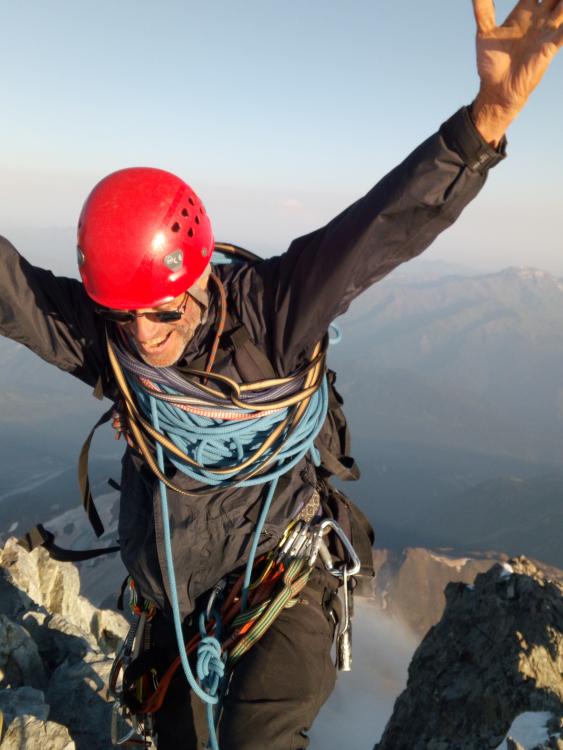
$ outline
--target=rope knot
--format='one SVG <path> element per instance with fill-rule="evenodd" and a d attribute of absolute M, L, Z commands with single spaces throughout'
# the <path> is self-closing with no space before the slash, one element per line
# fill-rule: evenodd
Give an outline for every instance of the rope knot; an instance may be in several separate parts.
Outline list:
<path fill-rule="evenodd" d="M 212 636 L 207 636 L 201 640 L 198 647 L 197 654 L 197 663 L 196 667 L 198 679 L 210 698 L 215 698 L 215 703 L 218 699 L 218 694 L 221 681 L 225 673 L 225 665 L 220 642 Z"/>

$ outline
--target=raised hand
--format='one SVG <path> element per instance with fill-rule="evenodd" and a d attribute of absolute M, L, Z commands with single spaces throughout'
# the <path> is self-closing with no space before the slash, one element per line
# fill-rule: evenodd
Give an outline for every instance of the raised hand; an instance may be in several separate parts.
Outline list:
<path fill-rule="evenodd" d="M 520 0 L 501 26 L 496 26 L 494 0 L 472 0 L 477 27 L 477 63 L 481 84 L 479 93 L 473 105 L 473 116 L 476 125 L 485 139 L 493 144 L 498 143 L 508 126 L 520 111 L 563 44 L 563 0 Z"/>

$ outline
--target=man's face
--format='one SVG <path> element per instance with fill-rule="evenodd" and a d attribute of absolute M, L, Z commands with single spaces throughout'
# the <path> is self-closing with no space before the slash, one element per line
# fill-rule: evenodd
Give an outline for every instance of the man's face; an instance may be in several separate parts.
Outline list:
<path fill-rule="evenodd" d="M 135 311 L 139 314 L 134 321 L 123 326 L 128 334 L 134 339 L 140 355 L 147 364 L 156 367 L 166 367 L 175 364 L 181 357 L 202 319 L 202 306 L 190 295 L 183 294 L 173 300 L 157 307 L 139 309 Z M 161 323 L 151 317 L 150 312 L 166 310 L 176 310 L 183 307 L 185 302 L 185 306 L 181 320 L 170 323 Z M 197 283 L 204 289 L 207 285 L 207 278 Z"/>

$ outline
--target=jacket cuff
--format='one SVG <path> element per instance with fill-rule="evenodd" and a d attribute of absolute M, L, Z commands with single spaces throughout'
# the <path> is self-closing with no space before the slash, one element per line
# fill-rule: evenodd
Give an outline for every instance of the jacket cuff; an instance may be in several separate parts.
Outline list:
<path fill-rule="evenodd" d="M 483 174 L 506 157 L 506 149 L 507 141 L 504 135 L 496 151 L 482 137 L 476 128 L 471 118 L 469 107 L 461 107 L 453 116 L 443 123 L 439 131 L 448 147 L 457 152 L 465 162 L 469 168 Z"/>

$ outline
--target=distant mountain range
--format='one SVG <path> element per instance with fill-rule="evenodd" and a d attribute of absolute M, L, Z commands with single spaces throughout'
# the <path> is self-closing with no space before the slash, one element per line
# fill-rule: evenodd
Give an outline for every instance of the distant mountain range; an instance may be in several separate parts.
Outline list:
<path fill-rule="evenodd" d="M 440 523 L 435 536 L 442 542 L 446 540 L 454 547 L 487 550 L 502 550 L 511 555 L 521 554 L 543 560 L 563 569 L 563 475 L 553 476 L 541 476 L 528 479 L 521 477 L 501 477 L 483 482 L 466 490 L 448 501 L 440 500 L 425 516 L 431 515 Z"/>
<path fill-rule="evenodd" d="M 355 429 L 360 435 L 398 439 L 479 450 L 536 461 L 561 463 L 563 427 L 563 283 L 546 273 L 529 269 L 511 269 L 484 276 L 442 278 L 418 282 L 392 277 L 366 291 L 342 321 L 343 343 L 331 352 L 343 380 Z"/>

